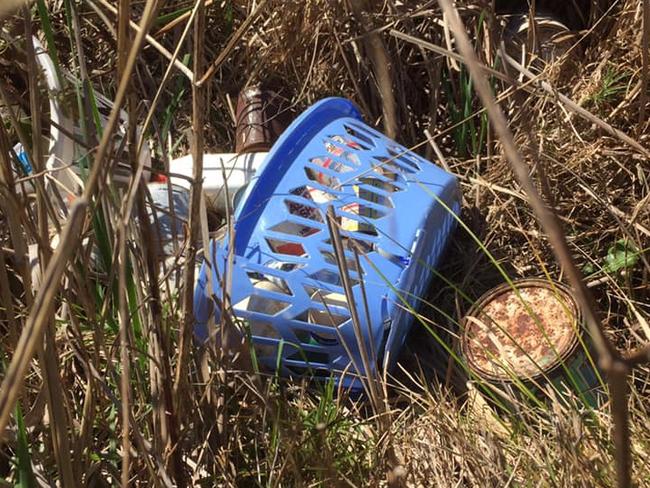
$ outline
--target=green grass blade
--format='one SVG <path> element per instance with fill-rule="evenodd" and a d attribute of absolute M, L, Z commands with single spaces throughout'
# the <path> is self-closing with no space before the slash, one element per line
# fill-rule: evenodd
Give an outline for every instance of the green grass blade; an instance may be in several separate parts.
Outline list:
<path fill-rule="evenodd" d="M 175 20 L 181 16 L 191 11 L 193 7 L 185 7 L 174 11 L 167 14 L 163 14 L 159 16 L 155 19 L 155 25 L 159 26 L 164 25 Z"/>
<path fill-rule="evenodd" d="M 16 420 L 17 430 L 17 455 L 18 481 L 16 485 L 17 488 L 30 488 L 36 486 L 32 465 L 29 443 L 20 404 L 18 403 L 16 406 L 14 415 Z"/>
<path fill-rule="evenodd" d="M 62 87 L 66 81 L 62 75 L 60 59 L 58 53 L 54 40 L 54 33 L 45 0 L 37 0 L 36 4 L 41 22 L 42 29 L 46 40 L 49 55 L 53 62 L 58 80 Z"/>

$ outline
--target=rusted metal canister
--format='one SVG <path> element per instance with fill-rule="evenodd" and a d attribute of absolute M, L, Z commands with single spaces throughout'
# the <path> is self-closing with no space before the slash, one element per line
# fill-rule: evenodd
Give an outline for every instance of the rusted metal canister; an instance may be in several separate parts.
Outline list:
<path fill-rule="evenodd" d="M 600 378 L 594 363 L 587 336 L 584 332 L 580 310 L 569 289 L 564 285 L 539 279 L 515 280 L 514 289 L 507 283 L 494 288 L 479 299 L 462 320 L 461 352 L 473 375 L 479 390 L 492 400 L 505 397 L 495 392 L 495 387 L 513 394 L 518 399 L 536 398 L 541 402 L 550 398 L 549 393 L 564 402 L 570 396 L 575 396 L 591 407 L 598 407 Z"/>
<path fill-rule="evenodd" d="M 264 89 L 260 86 L 253 86 L 242 91 L 238 97 L 236 113 L 236 153 L 268 152 L 281 133 L 286 127 L 286 118 L 281 97 L 274 92 Z"/>

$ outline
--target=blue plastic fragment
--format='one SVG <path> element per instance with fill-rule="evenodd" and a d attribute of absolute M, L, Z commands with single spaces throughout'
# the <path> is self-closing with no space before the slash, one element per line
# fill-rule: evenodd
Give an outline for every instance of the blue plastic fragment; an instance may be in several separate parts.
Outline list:
<path fill-rule="evenodd" d="M 13 149 L 16 154 L 22 170 L 25 175 L 30 175 L 33 171 L 29 158 L 27 153 L 23 147 L 19 142 Z"/>

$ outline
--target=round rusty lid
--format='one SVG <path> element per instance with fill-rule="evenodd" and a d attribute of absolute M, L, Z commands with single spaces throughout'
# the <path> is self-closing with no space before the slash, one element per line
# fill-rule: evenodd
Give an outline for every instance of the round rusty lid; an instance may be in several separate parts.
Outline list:
<path fill-rule="evenodd" d="M 531 379 L 548 372 L 558 365 L 564 357 L 573 350 L 578 340 L 576 332 L 579 318 L 579 311 L 575 301 L 566 287 L 555 282 L 552 287 L 548 281 L 533 279 L 514 281 L 518 294 L 507 284 L 501 285 L 481 297 L 470 310 L 463 320 L 464 331 L 461 346 L 463 354 L 473 371 L 486 379 L 509 380 L 514 375 L 520 379 Z"/>

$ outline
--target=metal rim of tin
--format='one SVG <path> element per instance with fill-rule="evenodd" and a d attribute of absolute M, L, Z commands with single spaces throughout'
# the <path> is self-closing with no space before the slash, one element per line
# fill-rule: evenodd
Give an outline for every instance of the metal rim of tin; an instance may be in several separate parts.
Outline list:
<path fill-rule="evenodd" d="M 553 351 L 554 361 L 532 374 L 522 374 L 515 368 L 509 365 L 509 369 L 516 375 L 517 380 L 531 382 L 552 374 L 570 357 L 574 354 L 579 345 L 582 332 L 582 315 L 579 307 L 569 288 L 561 283 L 553 281 L 553 286 L 546 280 L 535 278 L 513 280 L 513 285 L 519 290 L 530 288 L 542 288 L 559 294 L 573 315 L 573 323 L 570 331 L 571 337 L 561 350 Z M 461 354 L 466 361 L 471 371 L 481 378 L 489 381 L 508 382 L 513 383 L 513 377 L 509 373 L 497 374 L 480 366 L 473 353 L 473 348 L 469 346 L 471 339 L 470 335 L 471 327 L 468 327 L 469 317 L 479 317 L 483 309 L 500 295 L 513 292 L 512 287 L 507 282 L 490 290 L 481 296 L 472 306 L 461 321 L 462 333 L 460 343 Z"/>

